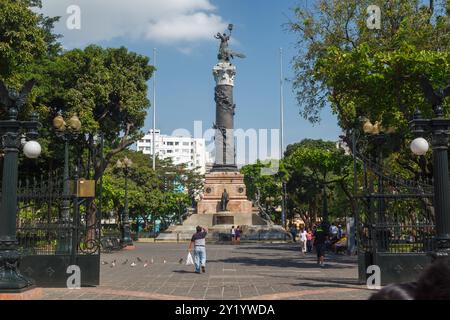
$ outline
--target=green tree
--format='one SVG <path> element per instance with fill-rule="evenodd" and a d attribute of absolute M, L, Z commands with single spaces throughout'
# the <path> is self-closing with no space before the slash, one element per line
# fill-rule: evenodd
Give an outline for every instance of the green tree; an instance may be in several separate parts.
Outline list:
<path fill-rule="evenodd" d="M 320 0 L 314 9 L 297 7 L 294 11 L 295 16 L 289 24 L 289 29 L 297 35 L 299 51 L 293 62 L 295 77 L 293 84 L 302 115 L 314 123 L 320 121 L 320 113 L 326 105 L 330 105 L 344 131 L 347 144 L 351 145 L 350 135 L 354 131 L 361 131 L 362 124 L 358 119 L 367 118 L 374 122 L 378 121 L 386 129 L 393 127 L 395 131 L 387 143 L 391 145 L 386 155 L 393 154 L 394 163 L 391 169 L 396 171 L 399 167 L 408 168 L 409 173 L 402 171 L 409 176 L 416 176 L 420 170 L 422 175 L 430 175 L 427 162 L 420 163 L 420 158 L 411 158 L 408 146 L 411 136 L 408 123 L 418 107 L 426 117 L 431 114 L 431 107 L 425 100 L 419 84 L 418 75 L 423 74 L 431 80 L 435 87 L 448 85 L 450 81 L 450 44 L 449 3 L 430 1 L 427 7 L 417 0 L 370 1 L 362 0 Z M 381 9 L 381 30 L 370 30 L 366 24 L 367 17 L 366 10 L 369 5 L 378 5 Z M 450 106 L 447 99 L 444 107 L 447 114 Z"/>
<path fill-rule="evenodd" d="M 287 147 L 285 162 L 286 169 L 289 175 L 289 179 L 287 183 L 288 202 L 288 206 L 291 211 L 300 215 L 305 222 L 309 225 L 313 223 L 322 212 L 322 206 L 324 194 L 327 194 L 327 199 L 331 200 L 328 207 L 332 209 L 332 217 L 345 216 L 354 209 L 353 198 L 349 190 L 350 179 L 352 172 L 352 158 L 345 154 L 344 150 L 336 146 L 336 143 L 327 141 L 308 139 Z M 343 203 L 347 203 L 347 206 L 342 206 Z"/>
<path fill-rule="evenodd" d="M 128 179 L 128 190 L 130 218 L 134 220 L 141 219 L 148 225 L 150 216 L 153 220 L 159 219 L 167 226 L 174 222 L 177 222 L 184 214 L 187 208 L 192 205 L 189 189 L 190 183 L 197 184 L 194 178 L 190 180 L 184 178 L 189 176 L 194 177 L 197 173 L 193 173 L 183 165 L 173 165 L 170 159 L 163 159 L 157 158 L 156 166 L 156 170 L 152 170 L 151 157 L 140 152 L 126 150 L 121 153 L 114 156 L 103 177 L 103 197 L 102 210 L 104 213 L 113 212 L 118 213 L 123 211 L 125 200 L 125 178 L 123 170 L 117 168 L 115 164 L 118 160 L 127 157 L 132 160 L 133 164 L 130 169 Z"/>
<path fill-rule="evenodd" d="M 148 58 L 129 51 L 125 48 L 113 49 L 115 48 L 104 49 L 97 46 L 89 46 L 83 50 L 77 49 L 66 52 L 52 60 L 46 65 L 36 67 L 36 77 L 39 82 L 39 95 L 37 100 L 41 113 L 45 128 L 51 128 L 53 119 L 57 112 L 62 111 L 67 118 L 74 114 L 78 114 L 82 123 L 82 138 L 85 138 L 84 134 L 88 135 L 87 139 L 80 139 L 77 144 L 79 148 L 98 149 L 94 153 L 99 155 L 100 145 L 94 146 L 94 139 L 99 132 L 103 133 L 105 144 L 105 156 L 103 162 L 97 161 L 94 170 L 93 176 L 96 181 L 102 174 L 113 156 L 135 143 L 142 135 L 141 129 L 144 123 L 147 109 L 150 104 L 147 97 L 147 82 L 150 78 L 154 69 L 149 63 Z M 44 156 L 50 161 L 60 151 L 49 148 Z"/>
<path fill-rule="evenodd" d="M 280 222 L 281 216 L 277 213 L 277 209 L 282 205 L 282 182 L 287 179 L 287 173 L 282 162 L 280 162 L 278 171 L 274 174 L 265 174 L 265 170 L 273 168 L 273 163 L 270 161 L 264 161 L 256 160 L 258 161 L 254 164 L 247 165 L 241 168 L 241 173 L 244 174 L 244 181 L 246 185 L 247 192 L 247 196 L 255 205 L 259 207 L 260 211 L 263 211 L 269 215 L 272 221 L 276 222 Z"/>
<path fill-rule="evenodd" d="M 6 80 L 10 85 L 17 86 L 21 86 L 24 79 L 21 77 L 28 67 L 34 63 L 36 59 L 42 58 L 48 51 L 48 40 L 43 24 L 46 21 L 44 17 L 32 11 L 31 8 L 40 6 L 40 1 L 22 0 L 18 1 L 8 0 L 2 0 L 0 3 L 0 79 Z"/>
<path fill-rule="evenodd" d="M 298 37 L 298 43 L 301 49 L 293 64 L 296 75 L 294 85 L 303 116 L 314 122 L 320 120 L 319 113 L 329 102 L 337 114 L 343 128 L 354 123 L 352 120 L 359 115 L 372 116 L 377 120 L 387 120 L 392 113 L 381 119 L 383 112 L 388 112 L 387 107 L 405 113 L 410 106 L 425 106 L 415 74 L 421 72 L 430 76 L 436 84 L 445 85 L 448 79 L 449 21 L 448 15 L 441 10 L 425 8 L 416 0 L 403 1 L 399 0 L 385 1 L 345 0 L 341 1 L 327 0 L 319 0 L 315 11 L 298 7 L 294 9 L 295 18 L 290 22 L 289 27 Z M 381 30 L 370 30 L 366 24 L 366 8 L 370 5 L 378 5 L 382 11 Z"/>

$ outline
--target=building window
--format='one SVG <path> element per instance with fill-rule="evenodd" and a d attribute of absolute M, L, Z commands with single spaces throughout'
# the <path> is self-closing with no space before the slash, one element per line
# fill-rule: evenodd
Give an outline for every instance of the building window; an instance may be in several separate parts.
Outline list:
<path fill-rule="evenodd" d="M 189 146 L 189 142 L 183 142 L 183 146 Z"/>
<path fill-rule="evenodd" d="M 175 144 L 172 142 L 167 142 L 168 147 L 169 146 L 173 146 Z"/>
<path fill-rule="evenodd" d="M 179 142 L 175 142 L 175 146 L 178 146 L 179 144 Z"/>

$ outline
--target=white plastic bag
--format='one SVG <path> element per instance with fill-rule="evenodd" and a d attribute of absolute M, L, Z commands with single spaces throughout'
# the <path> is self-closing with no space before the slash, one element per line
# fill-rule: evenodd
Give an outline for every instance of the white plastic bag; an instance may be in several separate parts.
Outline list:
<path fill-rule="evenodd" d="M 186 263 L 186 265 L 194 265 L 194 263 L 191 253 L 189 252 L 187 256 Z"/>

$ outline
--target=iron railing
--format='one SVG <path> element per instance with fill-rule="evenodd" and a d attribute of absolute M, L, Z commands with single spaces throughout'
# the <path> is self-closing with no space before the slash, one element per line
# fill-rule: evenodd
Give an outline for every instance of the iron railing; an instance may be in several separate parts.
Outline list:
<path fill-rule="evenodd" d="M 388 224 L 366 225 L 360 231 L 360 249 L 363 252 L 371 252 L 403 254 L 410 253 L 427 253 L 433 251 L 433 238 L 435 234 L 435 226 L 430 224 Z"/>
<path fill-rule="evenodd" d="M 23 255 L 71 255 L 71 244 L 70 239 L 72 239 L 73 229 L 70 225 L 52 224 L 44 223 L 40 224 L 21 226 L 17 231 L 17 238 L 19 250 Z"/>

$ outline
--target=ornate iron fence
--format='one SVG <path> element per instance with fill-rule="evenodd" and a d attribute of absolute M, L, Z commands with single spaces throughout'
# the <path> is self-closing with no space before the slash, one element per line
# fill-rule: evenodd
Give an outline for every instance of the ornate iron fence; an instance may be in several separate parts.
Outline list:
<path fill-rule="evenodd" d="M 382 284 L 415 280 L 418 275 L 431 260 L 427 254 L 433 250 L 433 238 L 435 234 L 433 204 L 433 190 L 432 181 L 421 181 L 405 179 L 396 175 L 390 175 L 382 167 L 378 161 L 374 161 L 355 151 L 355 161 L 359 161 L 363 168 L 363 182 L 361 188 L 355 186 L 357 203 L 358 228 L 357 247 L 359 259 L 359 278 L 364 283 L 367 277 L 366 270 L 369 265 L 378 265 L 381 270 L 381 278 Z"/>
<path fill-rule="evenodd" d="M 17 239 L 19 250 L 22 256 L 20 268 L 22 272 L 35 280 L 37 285 L 55 287 L 66 286 L 67 276 L 67 267 L 71 265 L 78 265 L 81 270 L 81 279 L 82 285 L 99 285 L 101 239 L 100 238 L 100 221 L 98 210 L 95 217 L 89 217 L 88 199 L 80 198 L 74 193 L 69 195 L 63 195 L 63 176 L 58 172 L 54 172 L 45 176 L 29 177 L 19 180 L 18 191 Z"/>

